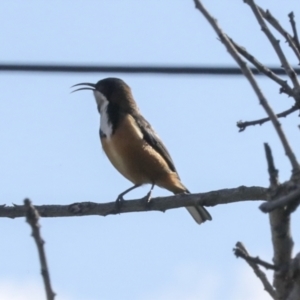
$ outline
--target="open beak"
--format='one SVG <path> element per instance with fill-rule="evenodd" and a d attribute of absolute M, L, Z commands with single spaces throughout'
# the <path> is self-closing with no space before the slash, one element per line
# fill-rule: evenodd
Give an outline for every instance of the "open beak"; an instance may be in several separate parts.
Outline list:
<path fill-rule="evenodd" d="M 71 87 L 72 88 L 78 86 L 86 86 L 81 88 L 76 89 L 73 91 L 71 93 L 82 90 L 95 90 L 96 86 L 95 84 L 89 83 L 78 83 L 80 84 L 76 84 Z"/>

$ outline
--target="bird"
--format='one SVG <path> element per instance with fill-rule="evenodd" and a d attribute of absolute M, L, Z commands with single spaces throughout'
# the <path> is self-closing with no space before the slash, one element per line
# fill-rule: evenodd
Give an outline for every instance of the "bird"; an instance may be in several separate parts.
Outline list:
<path fill-rule="evenodd" d="M 72 86 L 73 87 L 83 86 L 72 91 L 91 90 L 96 101 L 98 111 L 100 115 L 100 125 L 99 134 L 103 150 L 114 167 L 126 178 L 134 184 L 134 185 L 118 195 L 116 202 L 120 202 L 124 200 L 123 196 L 129 192 L 145 184 L 151 184 L 151 188 L 146 197 L 149 202 L 152 191 L 155 185 L 165 189 L 175 194 L 190 193 L 188 189 L 184 186 L 180 179 L 172 159 L 167 149 L 148 121 L 142 115 L 133 96 L 131 89 L 122 79 L 110 77 L 100 80 L 96 84 L 90 83 L 79 83 Z M 185 207 L 197 223 L 200 224 L 212 218 L 208 211 L 201 205 Z"/>

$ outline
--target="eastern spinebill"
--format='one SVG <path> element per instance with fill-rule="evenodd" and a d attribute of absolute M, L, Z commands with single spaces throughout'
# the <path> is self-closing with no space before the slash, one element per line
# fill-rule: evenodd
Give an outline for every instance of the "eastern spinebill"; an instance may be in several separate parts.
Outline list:
<path fill-rule="evenodd" d="M 107 78 L 97 82 L 96 84 L 88 83 L 80 83 L 73 86 L 84 86 L 73 91 L 86 90 L 92 90 L 94 95 L 99 113 L 101 117 L 100 124 L 100 138 L 104 151 L 112 164 L 122 175 L 134 184 L 131 188 L 127 189 L 118 196 L 117 201 L 123 200 L 123 196 L 130 191 L 144 184 L 151 184 L 151 188 L 147 196 L 150 200 L 152 190 L 155 185 L 167 189 L 175 194 L 184 193 L 189 193 L 188 189 L 183 185 L 179 177 L 172 159 L 168 151 L 161 140 L 146 119 L 142 116 L 134 99 L 130 88 L 123 80 L 116 78 Z M 210 213 L 203 207 L 198 205 L 194 206 L 186 207 L 189 212 L 198 224 L 212 219 Z"/>

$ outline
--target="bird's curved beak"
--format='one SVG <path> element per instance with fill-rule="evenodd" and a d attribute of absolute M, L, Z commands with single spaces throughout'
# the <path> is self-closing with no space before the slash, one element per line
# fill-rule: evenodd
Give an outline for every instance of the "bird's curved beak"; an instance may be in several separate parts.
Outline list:
<path fill-rule="evenodd" d="M 95 90 L 96 88 L 96 84 L 88 83 L 78 83 L 80 84 L 76 84 L 71 87 L 72 88 L 78 86 L 87 86 L 85 87 L 79 88 L 72 91 L 71 93 L 82 90 Z"/>

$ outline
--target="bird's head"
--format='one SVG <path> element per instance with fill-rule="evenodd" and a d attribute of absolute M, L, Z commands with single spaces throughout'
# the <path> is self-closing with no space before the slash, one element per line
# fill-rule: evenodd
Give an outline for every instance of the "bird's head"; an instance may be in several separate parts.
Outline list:
<path fill-rule="evenodd" d="M 122 80 L 118 78 L 106 78 L 99 81 L 95 84 L 91 83 L 80 83 L 71 87 L 81 86 L 85 86 L 72 91 L 74 92 L 82 90 L 92 90 L 97 104 L 98 110 L 101 113 L 102 108 L 109 106 L 111 109 L 129 113 L 134 110 L 138 110 L 137 106 L 133 98 L 131 90 L 129 86 Z"/>

